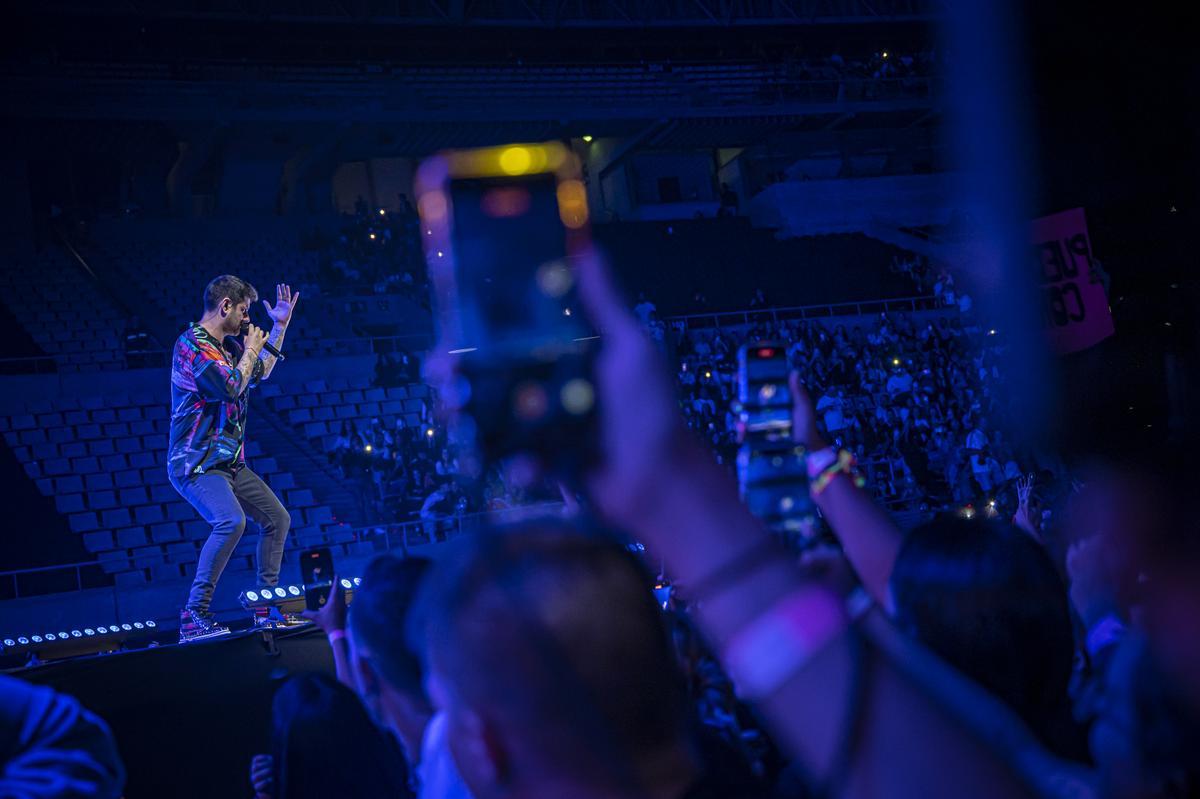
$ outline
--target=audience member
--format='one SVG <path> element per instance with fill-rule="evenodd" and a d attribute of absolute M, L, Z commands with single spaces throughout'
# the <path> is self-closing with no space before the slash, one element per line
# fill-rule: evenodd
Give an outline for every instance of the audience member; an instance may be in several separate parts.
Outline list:
<path fill-rule="evenodd" d="M 273 702 L 273 743 L 271 756 L 259 756 L 252 762 L 251 777 L 257 799 L 294 799 L 340 797 L 348 799 L 370 799 L 411 796 L 405 762 L 394 741 L 374 726 L 354 692 L 325 674 L 306 674 L 290 678 L 279 687 Z"/>
<path fill-rule="evenodd" d="M 366 569 L 349 617 L 350 651 L 352 675 L 359 694 L 378 723 L 393 733 L 402 744 L 408 760 L 418 777 L 417 795 L 423 799 L 468 799 L 471 795 L 464 784 L 448 748 L 445 719 L 437 712 L 426 690 L 426 677 L 419 657 L 406 639 L 406 628 L 414 600 L 432 564 L 426 560 L 382 555 L 373 560 Z"/>
<path fill-rule="evenodd" d="M 654 604 L 650 579 L 625 549 L 604 538 L 588 538 L 549 518 L 506 531 L 478 536 L 438 567 L 421 601 L 416 638 L 427 642 L 424 656 L 438 703 L 445 710 L 448 740 L 467 783 L 476 797 L 646 796 L 655 797 L 725 796 L 711 775 L 706 775 L 688 728 L 684 688 L 669 645 L 660 609 Z"/>
<path fill-rule="evenodd" d="M 11 677 L 0 675 L 0 796 L 36 799 L 115 799 L 121 796 L 125 780 L 125 772 L 110 731 L 105 723 L 74 700 L 45 687 L 35 686 Z"/>

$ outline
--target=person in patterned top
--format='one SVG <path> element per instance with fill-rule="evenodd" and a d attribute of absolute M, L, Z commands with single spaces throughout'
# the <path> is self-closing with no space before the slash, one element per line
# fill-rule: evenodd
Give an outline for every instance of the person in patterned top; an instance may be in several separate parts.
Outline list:
<path fill-rule="evenodd" d="M 266 341 L 279 350 L 300 295 L 284 284 L 278 284 L 276 305 L 263 301 L 274 324 L 269 337 L 261 329 L 249 323 L 249 306 L 258 299 L 255 287 L 233 275 L 218 276 L 204 290 L 204 315 L 178 337 L 172 355 L 172 408 L 167 467 L 171 484 L 213 528 L 199 555 L 195 576 L 181 617 L 180 640 L 185 641 L 228 633 L 228 629 L 218 624 L 209 609 L 217 582 L 243 533 L 248 517 L 260 527 L 257 561 L 259 587 L 276 585 L 291 518 L 274 492 L 245 464 L 244 443 L 249 390 L 270 375 L 277 359 L 263 349 Z M 241 344 L 234 338 L 243 335 Z"/>

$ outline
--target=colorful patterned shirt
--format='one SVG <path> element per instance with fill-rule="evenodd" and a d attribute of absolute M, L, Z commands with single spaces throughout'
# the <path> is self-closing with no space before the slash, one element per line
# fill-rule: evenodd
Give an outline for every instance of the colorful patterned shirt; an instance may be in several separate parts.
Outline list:
<path fill-rule="evenodd" d="M 178 337 L 174 348 L 171 379 L 172 387 L 172 411 L 167 465 L 168 475 L 175 481 L 214 469 L 235 473 L 245 466 L 243 445 L 248 402 L 248 388 L 243 391 L 243 376 L 236 367 L 244 349 L 233 339 L 224 345 L 197 322 Z M 256 360 L 249 387 L 254 387 L 263 376 L 263 361 Z"/>

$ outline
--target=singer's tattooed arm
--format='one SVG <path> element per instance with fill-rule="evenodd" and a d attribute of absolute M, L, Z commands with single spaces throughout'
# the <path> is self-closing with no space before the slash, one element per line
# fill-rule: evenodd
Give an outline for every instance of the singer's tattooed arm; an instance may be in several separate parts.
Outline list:
<path fill-rule="evenodd" d="M 268 337 L 267 342 L 278 350 L 281 348 L 287 328 L 286 324 L 275 323 Z M 264 348 L 259 357 L 263 361 L 264 370 L 261 379 L 266 380 L 271 373 L 278 359 Z"/>

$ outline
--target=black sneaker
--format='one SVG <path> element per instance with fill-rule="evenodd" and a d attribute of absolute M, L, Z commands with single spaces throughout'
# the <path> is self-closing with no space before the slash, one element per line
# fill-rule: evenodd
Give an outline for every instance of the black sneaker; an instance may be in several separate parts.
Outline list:
<path fill-rule="evenodd" d="M 185 609 L 181 612 L 180 623 L 180 643 L 184 643 L 218 637 L 230 634 L 230 629 L 218 623 L 213 615 L 207 612 L 189 609 Z"/>

